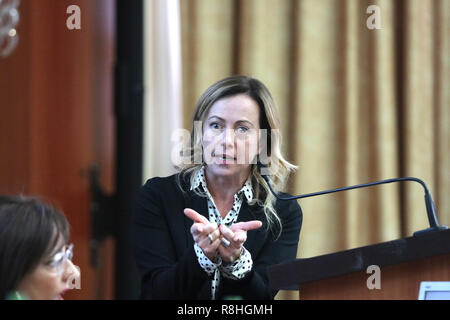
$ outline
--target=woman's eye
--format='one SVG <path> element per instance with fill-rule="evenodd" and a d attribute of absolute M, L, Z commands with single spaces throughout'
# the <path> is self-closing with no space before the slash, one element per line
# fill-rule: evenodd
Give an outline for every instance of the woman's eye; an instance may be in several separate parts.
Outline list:
<path fill-rule="evenodd" d="M 210 128 L 215 129 L 220 129 L 220 125 L 218 123 L 214 122 L 210 124 Z"/>
<path fill-rule="evenodd" d="M 248 132 L 249 129 L 246 127 L 241 126 L 237 128 L 237 133 L 242 134 Z"/>
<path fill-rule="evenodd" d="M 48 266 L 46 267 L 54 268 L 58 265 L 59 261 L 52 260 L 47 262 L 44 265 Z"/>
<path fill-rule="evenodd" d="M 50 266 L 54 263 L 53 260 L 46 260 L 48 261 L 44 262 L 44 265 L 49 266 Z"/>
<path fill-rule="evenodd" d="M 62 253 L 59 253 L 57 254 L 53 257 L 52 262 L 51 264 L 56 265 L 58 264 L 63 260 L 64 256 Z"/>

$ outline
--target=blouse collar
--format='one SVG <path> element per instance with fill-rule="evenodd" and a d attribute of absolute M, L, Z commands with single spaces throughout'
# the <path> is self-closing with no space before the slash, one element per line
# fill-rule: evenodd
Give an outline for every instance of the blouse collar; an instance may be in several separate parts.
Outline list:
<path fill-rule="evenodd" d="M 200 186 L 203 187 L 204 191 L 208 191 L 205 175 L 205 168 L 203 165 L 200 170 L 198 170 L 194 179 L 193 184 L 189 190 L 193 190 L 199 188 Z M 236 193 L 235 197 L 244 194 L 244 195 L 248 202 L 252 201 L 253 197 L 253 192 L 251 180 L 251 175 L 249 175 L 249 176 L 241 189 Z"/>

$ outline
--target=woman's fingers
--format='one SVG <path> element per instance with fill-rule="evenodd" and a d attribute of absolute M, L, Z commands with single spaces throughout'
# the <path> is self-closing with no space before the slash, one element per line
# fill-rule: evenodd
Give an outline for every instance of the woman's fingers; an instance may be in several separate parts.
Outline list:
<path fill-rule="evenodd" d="M 220 244 L 220 233 L 218 229 L 215 231 L 202 236 L 197 243 L 202 249 L 212 245 L 214 243 L 215 243 L 218 239 Z"/>
<path fill-rule="evenodd" d="M 191 234 L 194 235 L 198 235 L 204 232 L 203 228 L 204 230 L 204 224 L 200 223 L 194 223 L 191 228 Z"/>
<path fill-rule="evenodd" d="M 194 210 L 189 208 L 185 208 L 184 210 L 184 214 L 189 218 L 195 222 L 200 223 L 208 224 L 209 222 L 209 220 L 205 217 Z"/>
<path fill-rule="evenodd" d="M 203 253 L 211 260 L 212 260 L 216 257 L 217 253 L 217 251 L 221 242 L 220 241 L 220 232 L 217 228 L 216 230 L 210 233 L 202 234 L 202 236 L 199 236 L 196 242 L 198 246 L 202 249 Z"/>
<path fill-rule="evenodd" d="M 216 223 L 209 223 L 208 221 L 208 224 L 204 225 L 203 231 L 204 235 L 205 233 L 206 235 L 211 233 L 219 229 L 218 228 L 218 227 Z"/>
<path fill-rule="evenodd" d="M 194 223 L 191 228 L 191 233 L 193 237 L 194 242 L 199 246 L 207 257 L 211 260 L 215 257 L 218 248 L 220 244 L 220 232 L 216 223 L 210 223 L 206 224 L 202 223 Z"/>
<path fill-rule="evenodd" d="M 231 263 L 235 261 L 239 258 L 242 251 L 242 246 L 246 239 L 246 231 L 242 231 L 234 232 L 229 228 L 224 225 L 219 226 L 222 238 L 223 236 L 222 241 L 226 240 L 229 244 L 228 246 L 222 242 L 218 249 L 222 260 L 228 263 Z"/>
<path fill-rule="evenodd" d="M 231 241 L 232 240 L 234 236 L 234 232 L 229 228 L 222 224 L 219 227 L 219 229 L 222 235 L 226 238 Z"/>
<path fill-rule="evenodd" d="M 214 242 L 215 240 L 220 239 L 220 231 L 217 227 L 217 225 L 216 224 L 216 229 L 214 231 L 210 232 L 207 234 L 207 238 L 210 242 Z"/>
<path fill-rule="evenodd" d="M 236 232 L 234 237 L 233 240 L 238 243 L 243 244 L 247 239 L 247 233 L 244 231 L 240 231 L 242 232 Z"/>
<path fill-rule="evenodd" d="M 219 248 L 221 241 L 220 243 L 220 238 L 216 238 L 212 243 L 208 243 L 199 244 L 199 246 L 207 257 L 212 261 L 216 257 L 218 248 Z M 208 241 L 209 242 L 209 239 L 205 239 Z"/>
<path fill-rule="evenodd" d="M 217 224 L 214 223 L 205 225 L 206 224 L 198 223 L 194 223 L 191 228 L 191 231 L 192 235 L 199 236 L 204 236 L 206 237 L 211 234 L 212 235 L 216 233 L 215 230 L 219 235 L 220 233 L 218 230 Z M 217 239 L 217 236 L 213 237 Z"/>
<path fill-rule="evenodd" d="M 241 222 L 234 224 L 230 227 L 231 230 L 235 232 L 238 230 L 247 231 L 257 229 L 261 227 L 262 226 L 262 222 L 258 220 L 252 220 L 254 221 Z"/>
<path fill-rule="evenodd" d="M 234 232 L 229 228 L 224 225 L 220 225 L 219 229 L 222 235 L 227 241 L 229 245 L 228 246 L 224 244 L 222 245 L 225 247 L 229 247 L 230 245 L 235 248 L 240 248 L 247 238 L 246 234 L 247 233 L 242 231 Z"/>
<path fill-rule="evenodd" d="M 210 260 L 214 258 L 218 250 L 222 258 L 227 262 L 233 262 L 240 255 L 243 243 L 247 240 L 247 231 L 260 228 L 262 225 L 261 221 L 256 220 L 236 223 L 229 227 L 229 228 L 222 224 L 218 227 L 216 223 L 210 223 L 208 219 L 197 212 L 189 208 L 186 208 L 183 213 L 194 222 L 191 228 L 191 233 L 193 236 L 194 240 Z"/>

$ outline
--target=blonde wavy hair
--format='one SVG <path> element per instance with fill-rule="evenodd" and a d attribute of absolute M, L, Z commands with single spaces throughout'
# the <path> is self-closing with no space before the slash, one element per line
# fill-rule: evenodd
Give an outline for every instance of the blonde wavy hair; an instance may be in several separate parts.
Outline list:
<path fill-rule="evenodd" d="M 203 130 L 195 130 L 195 124 L 204 122 L 213 104 L 220 99 L 240 94 L 246 94 L 258 104 L 260 112 L 260 129 L 267 129 L 267 148 L 263 148 L 258 155 L 258 160 L 270 169 L 269 178 L 273 189 L 277 193 L 284 190 L 288 178 L 291 172 L 298 168 L 286 160 L 281 153 L 282 136 L 280 130 L 280 121 L 278 109 L 270 93 L 264 84 L 258 80 L 247 76 L 236 75 L 220 80 L 209 87 L 198 100 L 194 114 L 190 145 L 185 146 L 182 154 L 189 159 L 177 168 L 181 170 L 177 176 L 177 183 L 182 191 L 186 192 L 182 186 L 182 180 L 188 182 L 192 186 L 196 175 L 204 163 L 198 155 L 203 155 L 202 142 Z M 253 205 L 257 204 L 263 207 L 268 224 L 268 228 L 273 231 L 278 230 L 277 235 L 281 233 L 282 225 L 275 208 L 276 199 L 259 171 L 257 164 L 251 164 L 250 172 L 254 198 L 249 204 Z M 200 196 L 206 197 L 205 193 L 195 190 L 193 191 Z M 262 151 L 265 151 L 265 157 L 263 157 Z"/>

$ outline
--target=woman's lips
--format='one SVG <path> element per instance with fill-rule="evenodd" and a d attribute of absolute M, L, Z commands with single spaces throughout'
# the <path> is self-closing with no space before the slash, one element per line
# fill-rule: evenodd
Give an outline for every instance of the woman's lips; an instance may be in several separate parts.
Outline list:
<path fill-rule="evenodd" d="M 225 159 L 230 160 L 235 160 L 236 158 L 235 156 L 226 154 L 212 154 L 213 157 Z"/>
<path fill-rule="evenodd" d="M 234 157 L 227 155 L 223 154 L 225 155 L 218 156 L 214 156 L 213 154 L 214 159 L 216 159 L 216 163 L 219 164 L 234 164 L 236 160 Z"/>
<path fill-rule="evenodd" d="M 56 299 L 59 300 L 64 300 L 63 297 L 63 295 L 67 292 L 71 290 L 69 289 L 64 289 L 57 297 Z"/>

